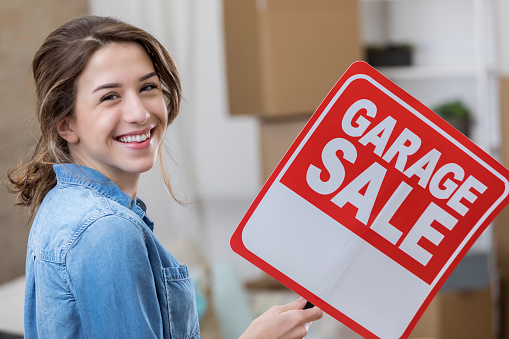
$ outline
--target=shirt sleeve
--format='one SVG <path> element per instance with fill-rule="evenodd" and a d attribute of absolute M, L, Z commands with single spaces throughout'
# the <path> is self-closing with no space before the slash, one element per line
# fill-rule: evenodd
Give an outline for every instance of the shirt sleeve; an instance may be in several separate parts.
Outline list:
<path fill-rule="evenodd" d="M 132 222 L 119 216 L 107 216 L 97 220 L 85 230 L 70 249 L 66 260 L 69 286 L 77 304 L 85 336 L 92 338 L 161 338 L 163 330 L 160 308 L 157 296 L 155 283 L 142 231 Z"/>

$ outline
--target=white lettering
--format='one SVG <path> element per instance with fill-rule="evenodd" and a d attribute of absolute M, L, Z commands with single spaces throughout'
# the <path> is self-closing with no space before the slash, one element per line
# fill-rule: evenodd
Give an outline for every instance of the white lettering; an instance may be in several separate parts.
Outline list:
<path fill-rule="evenodd" d="M 408 156 L 413 154 L 417 152 L 421 144 L 421 139 L 415 134 L 406 128 L 405 128 L 395 141 L 387 151 L 383 157 L 384 160 L 388 163 L 393 159 L 396 154 L 398 154 L 397 160 L 395 166 L 395 168 L 402 172 L 403 172 L 405 167 Z"/>
<path fill-rule="evenodd" d="M 444 237 L 444 235 L 431 226 L 433 222 L 437 221 L 448 229 L 451 230 L 456 224 L 458 220 L 449 214 L 439 206 L 433 203 L 431 203 L 421 216 L 402 242 L 399 248 L 423 265 L 426 266 L 431 259 L 433 255 L 417 244 L 421 238 L 425 238 L 435 245 L 438 246 Z"/>
<path fill-rule="evenodd" d="M 366 115 L 370 117 L 375 117 L 377 112 L 377 108 L 374 103 L 367 99 L 360 99 L 350 106 L 343 117 L 342 124 L 343 131 L 350 136 L 355 137 L 361 136 L 366 130 L 369 126 L 371 122 L 361 115 L 357 118 L 356 122 L 357 126 L 354 126 L 352 123 L 355 116 L 360 110 L 366 110 Z"/>
<path fill-rule="evenodd" d="M 463 216 L 468 212 L 469 208 L 462 204 L 461 200 L 464 199 L 471 203 L 472 203 L 479 197 L 469 190 L 472 188 L 476 190 L 482 194 L 488 188 L 473 176 L 469 176 L 458 189 L 446 204 Z"/>
<path fill-rule="evenodd" d="M 350 203 L 358 209 L 356 216 L 357 219 L 367 225 L 368 221 L 383 180 L 387 171 L 383 166 L 375 162 L 350 183 L 335 196 L 330 200 L 338 206 L 343 207 L 348 202 Z M 368 184 L 364 196 L 359 192 Z"/>
<path fill-rule="evenodd" d="M 448 199 L 456 189 L 459 185 L 450 179 L 445 180 L 442 185 L 444 187 L 443 189 L 439 186 L 443 179 L 447 174 L 452 173 L 455 180 L 463 181 L 465 173 L 462 167 L 457 164 L 453 163 L 448 163 L 443 166 L 437 170 L 430 182 L 429 189 L 430 193 L 435 197 L 439 199 Z"/>
<path fill-rule="evenodd" d="M 336 138 L 328 142 L 322 151 L 322 161 L 329 174 L 329 179 L 323 182 L 321 178 L 322 169 L 310 164 L 307 173 L 306 180 L 311 189 L 320 194 L 325 195 L 330 194 L 337 190 L 341 185 L 345 176 L 345 170 L 343 165 L 336 154 L 339 150 L 343 152 L 343 158 L 349 162 L 354 163 L 357 157 L 357 152 L 355 146 L 347 140 L 340 138 Z"/>
<path fill-rule="evenodd" d="M 375 145 L 374 153 L 381 157 L 384 150 L 388 142 L 394 128 L 396 124 L 396 120 L 390 116 L 388 116 L 376 126 L 364 135 L 358 142 L 365 146 L 368 143 Z"/>
<path fill-rule="evenodd" d="M 418 184 L 425 189 L 437 165 L 439 159 L 441 155 L 441 153 L 435 149 L 433 149 L 417 161 L 404 172 L 405 175 L 410 178 L 414 175 L 418 176 L 420 179 Z"/>
<path fill-rule="evenodd" d="M 386 239 L 392 244 L 396 244 L 402 235 L 402 231 L 401 231 L 389 223 L 391 219 L 402 204 L 403 202 L 408 196 L 412 190 L 412 187 L 404 182 L 401 183 L 380 212 L 373 223 L 371 228 Z"/>

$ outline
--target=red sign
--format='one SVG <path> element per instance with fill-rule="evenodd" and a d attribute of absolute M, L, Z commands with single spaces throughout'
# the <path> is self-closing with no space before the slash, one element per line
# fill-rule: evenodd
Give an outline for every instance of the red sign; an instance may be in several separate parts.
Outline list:
<path fill-rule="evenodd" d="M 300 134 L 256 199 L 232 238 L 232 246 L 234 250 L 364 336 L 371 337 L 407 337 L 425 308 L 457 264 L 494 217 L 507 203 L 509 171 L 430 110 L 365 63 L 358 62 L 353 64 L 337 83 Z M 285 246 L 285 237 L 305 245 L 312 236 L 314 246 L 331 246 L 330 251 L 316 256 L 312 261 L 330 261 L 318 274 L 310 267 L 309 274 L 316 275 L 316 282 L 300 275 L 291 263 L 300 254 L 284 257 L 293 250 L 277 251 L 267 245 L 264 236 L 276 238 L 271 246 Z M 363 291 L 353 292 L 357 300 L 339 289 L 356 285 L 355 280 L 376 279 L 380 293 L 400 293 L 400 302 L 375 295 L 368 298 Z M 385 302 L 390 301 L 395 309 L 387 321 L 370 323 L 373 316 L 383 319 L 388 308 L 380 307 L 380 313 L 363 317 L 354 305 Z M 336 279 L 326 267 L 333 267 L 338 283 L 323 283 L 323 279 Z M 410 301 L 402 290 L 407 289 L 415 299 Z M 384 266 L 384 275 L 372 273 Z M 364 268 L 351 267 L 355 261 Z M 299 219 L 291 221 L 295 213 L 300 215 Z M 299 223 L 304 218 L 309 218 L 307 223 Z"/>

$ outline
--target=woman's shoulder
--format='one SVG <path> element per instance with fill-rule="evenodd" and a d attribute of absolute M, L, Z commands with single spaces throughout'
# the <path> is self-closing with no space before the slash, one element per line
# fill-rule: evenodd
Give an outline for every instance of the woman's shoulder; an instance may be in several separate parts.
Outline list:
<path fill-rule="evenodd" d="M 82 229 L 77 231 L 72 238 L 69 244 L 69 251 L 79 247 L 83 248 L 87 251 L 91 251 L 95 248 L 99 252 L 104 251 L 108 249 L 125 247 L 127 249 L 136 246 L 145 247 L 145 235 L 142 229 L 138 223 L 127 215 L 123 214 L 105 214 L 83 225 Z"/>
<path fill-rule="evenodd" d="M 132 229 L 134 233 L 143 236 L 140 221 L 132 211 L 91 190 L 78 186 L 57 186 L 48 193 L 40 207 L 35 219 L 30 233 L 29 244 L 40 251 L 62 262 L 67 252 L 85 233 L 96 233 L 104 231 L 114 233 L 122 229 Z M 101 237 L 96 235 L 97 241 L 101 241 Z M 100 227 L 90 227 L 96 225 Z"/>

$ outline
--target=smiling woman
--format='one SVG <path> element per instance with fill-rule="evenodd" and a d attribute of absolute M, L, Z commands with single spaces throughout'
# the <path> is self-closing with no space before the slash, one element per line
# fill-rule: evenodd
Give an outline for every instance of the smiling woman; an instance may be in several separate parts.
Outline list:
<path fill-rule="evenodd" d="M 151 60 L 145 51 L 138 43 L 113 43 L 100 49 L 91 56 L 77 80 L 77 92 L 74 113 L 61 120 L 57 126 L 59 135 L 67 141 L 70 153 L 75 162 L 99 171 L 118 185 L 125 192 L 135 199 L 140 174 L 153 167 L 158 149 L 163 141 L 168 119 L 168 115 L 160 82 Z"/>
<path fill-rule="evenodd" d="M 145 56 L 152 64 L 149 73 L 140 74 L 139 83 L 146 81 L 145 76 L 156 79 L 159 85 L 159 92 L 162 92 L 167 113 L 166 125 L 170 124 L 179 113 L 181 98 L 181 86 L 177 68 L 168 52 L 154 37 L 145 31 L 113 18 L 99 17 L 84 17 L 68 22 L 51 33 L 34 56 L 32 67 L 36 88 L 36 113 L 40 124 L 41 134 L 27 162 L 10 171 L 8 177 L 13 186 L 17 204 L 30 207 L 30 220 L 48 191 L 56 184 L 56 177 L 53 168 L 53 164 L 78 162 L 72 157 L 70 150 L 71 146 L 61 134 L 66 126 L 61 122 L 76 117 L 77 102 L 79 95 L 78 81 L 86 81 L 79 76 L 87 68 L 93 67 L 92 62 L 98 63 L 100 55 L 91 60 L 96 52 L 101 52 L 103 58 L 107 57 L 101 49 L 118 45 L 135 45 L 144 52 Z M 97 84 L 93 89 L 98 91 L 110 89 L 99 100 L 109 102 L 118 96 L 112 89 L 119 87 L 117 80 L 101 78 L 103 82 L 96 78 Z M 157 152 L 159 168 L 168 190 L 173 195 L 171 186 L 165 168 L 164 152 Z M 122 55 L 114 55 L 115 60 L 122 58 Z M 124 65 L 124 70 L 127 71 L 131 68 Z M 147 89 L 152 86 L 147 83 Z"/>
<path fill-rule="evenodd" d="M 163 46 L 147 32 L 113 18 L 101 17 L 83 17 L 64 24 L 49 35 L 36 54 L 32 65 L 37 95 L 37 112 L 41 133 L 29 160 L 8 172 L 12 193 L 16 194 L 17 204 L 31 208 L 30 220 L 36 214 L 31 228 L 27 250 L 24 318 L 25 338 L 199 338 L 200 334 L 194 290 L 187 266 L 180 264 L 161 244 L 153 233 L 154 224 L 147 215 L 145 204 L 137 195 L 139 177 L 159 160 L 162 175 L 171 193 L 171 187 L 165 171 L 161 149 L 167 127 L 179 113 L 181 90 L 178 72 L 170 56 Z M 309 327 L 308 323 L 322 317 L 322 311 L 317 308 L 303 310 L 306 301 L 300 299 L 287 305 L 274 307 L 253 321 L 241 338 L 304 338 Z"/>

